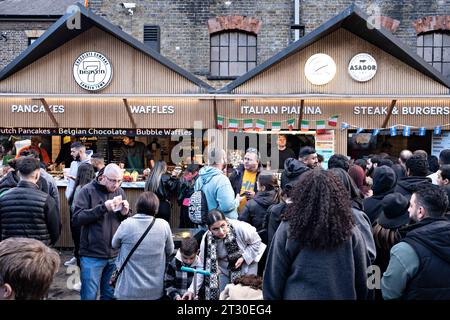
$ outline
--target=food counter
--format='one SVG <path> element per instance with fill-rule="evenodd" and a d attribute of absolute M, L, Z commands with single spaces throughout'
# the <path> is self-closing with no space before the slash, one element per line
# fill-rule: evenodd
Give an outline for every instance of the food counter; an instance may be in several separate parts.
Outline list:
<path fill-rule="evenodd" d="M 58 247 L 73 247 L 73 243 L 71 235 L 70 226 L 70 215 L 68 203 L 65 195 L 65 191 L 67 186 L 67 180 L 61 179 L 56 179 L 61 205 L 61 216 L 62 228 L 60 237 L 58 241 L 55 246 Z M 144 190 L 145 182 L 143 181 L 139 181 L 135 182 L 124 182 L 120 185 L 123 189 L 130 204 L 130 208 L 134 210 L 136 202 L 139 196 Z M 176 201 L 176 196 L 174 196 L 171 202 L 172 206 L 171 220 L 170 224 L 172 228 L 179 226 L 179 207 Z"/>

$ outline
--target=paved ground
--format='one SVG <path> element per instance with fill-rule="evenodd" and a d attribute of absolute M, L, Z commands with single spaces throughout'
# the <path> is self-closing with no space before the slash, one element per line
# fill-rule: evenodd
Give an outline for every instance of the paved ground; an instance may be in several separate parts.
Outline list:
<path fill-rule="evenodd" d="M 48 294 L 48 300 L 80 300 L 79 292 L 71 289 L 76 280 L 80 277 L 79 276 L 76 266 L 68 267 L 64 266 L 64 262 L 70 259 L 72 256 L 73 251 L 65 250 L 59 250 L 61 262 L 59 270 L 55 277 Z"/>

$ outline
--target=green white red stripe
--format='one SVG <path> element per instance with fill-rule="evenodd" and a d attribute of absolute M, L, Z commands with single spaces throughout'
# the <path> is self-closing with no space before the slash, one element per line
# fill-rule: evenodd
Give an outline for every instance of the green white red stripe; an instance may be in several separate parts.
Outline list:
<path fill-rule="evenodd" d="M 281 122 L 272 122 L 271 127 L 272 131 L 277 131 L 281 130 Z"/>
<path fill-rule="evenodd" d="M 321 133 L 325 132 L 325 120 L 316 120 L 316 131 L 317 133 Z"/>
<path fill-rule="evenodd" d="M 217 129 L 222 129 L 223 127 L 223 117 L 221 116 L 217 116 Z"/>
<path fill-rule="evenodd" d="M 293 130 L 294 125 L 295 121 L 295 118 L 294 118 L 287 120 L 288 129 L 291 130 Z"/>
<path fill-rule="evenodd" d="M 266 122 L 266 121 L 258 119 L 256 121 L 256 129 L 259 130 L 264 130 L 264 129 Z"/>
<path fill-rule="evenodd" d="M 244 119 L 244 130 L 249 130 L 253 129 L 253 119 Z"/>
<path fill-rule="evenodd" d="M 238 129 L 238 121 L 235 119 L 229 119 L 229 126 L 228 124 L 229 129 Z"/>
<path fill-rule="evenodd" d="M 328 120 L 328 125 L 331 126 L 337 126 L 338 115 L 335 115 L 331 117 Z"/>
<path fill-rule="evenodd" d="M 302 120 L 301 123 L 301 131 L 309 131 L 309 121 L 307 120 Z"/>

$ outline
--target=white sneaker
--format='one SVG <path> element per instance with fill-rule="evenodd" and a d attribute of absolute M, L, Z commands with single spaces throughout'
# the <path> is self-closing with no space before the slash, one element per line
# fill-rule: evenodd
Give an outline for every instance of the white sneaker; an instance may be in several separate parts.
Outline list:
<path fill-rule="evenodd" d="M 79 292 L 81 291 L 81 282 L 76 283 L 74 284 L 72 289 Z"/>
<path fill-rule="evenodd" d="M 76 265 L 77 263 L 77 259 L 74 257 L 72 257 L 72 258 L 64 263 L 65 266 Z"/>

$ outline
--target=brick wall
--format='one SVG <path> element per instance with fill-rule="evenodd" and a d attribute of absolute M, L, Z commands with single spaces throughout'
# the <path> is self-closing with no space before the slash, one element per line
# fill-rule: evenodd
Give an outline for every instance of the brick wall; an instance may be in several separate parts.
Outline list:
<path fill-rule="evenodd" d="M 348 7 L 354 2 L 359 7 L 370 16 L 373 15 L 373 3 L 379 6 L 381 15 L 396 20 L 398 20 L 399 24 L 394 34 L 410 47 L 414 53 L 416 50 L 416 31 L 414 25 L 415 20 L 428 16 L 444 16 L 450 14 L 450 0 L 413 0 L 391 1 L 384 0 L 372 1 L 366 1 L 358 0 L 354 1 L 348 0 L 320 1 L 316 0 L 302 0 L 301 11 L 301 21 L 305 25 L 306 33 L 310 32 Z"/>
<path fill-rule="evenodd" d="M 290 42 L 290 26 L 293 22 L 294 0 L 232 0 L 230 5 L 226 5 L 224 0 L 133 0 L 136 5 L 132 17 L 119 1 L 89 0 L 90 9 L 111 22 L 141 41 L 143 40 L 143 24 L 159 25 L 161 29 L 161 54 L 204 80 L 209 75 L 209 62 L 210 50 L 208 20 L 228 16 L 239 16 L 251 18 L 260 23 L 257 32 L 257 63 L 260 64 L 288 46 Z M 447 16 L 450 12 L 450 0 L 414 0 L 392 1 L 380 0 L 368 1 L 336 0 L 332 1 L 312 0 L 301 0 L 301 24 L 305 24 L 307 34 L 338 14 L 354 2 L 364 11 L 368 11 L 372 2 L 379 5 L 383 23 L 414 51 L 416 44 L 416 31 L 413 22 L 426 16 Z M 0 68 L 2 68 L 27 47 L 27 38 L 23 30 L 46 29 L 52 24 L 48 22 L 10 22 L 0 21 Z M 222 85 L 223 81 L 208 81 L 215 87 Z M 6 32 L 8 39 L 6 43 L 1 36 L 1 32 Z"/>
<path fill-rule="evenodd" d="M 25 30 L 47 30 L 52 23 L 50 22 L 10 22 L 0 21 L 0 70 L 2 69 L 17 56 L 28 47 L 28 38 L 25 33 Z M 6 40 L 2 35 L 6 36 Z"/>
<path fill-rule="evenodd" d="M 152 1 L 136 0 L 136 7 L 132 16 L 118 2 L 110 1 L 96 1 L 95 8 L 96 12 L 104 16 L 112 23 L 121 26 L 123 30 L 131 34 L 139 40 L 143 41 L 143 24 L 159 25 L 161 29 L 161 54 L 187 70 L 204 79 L 209 74 L 210 40 L 210 34 L 208 30 L 208 19 L 224 16 L 244 16 L 256 19 L 261 23 L 257 36 L 257 63 L 260 64 L 286 47 L 289 43 L 289 29 L 293 21 L 293 0 L 278 1 L 258 0 L 234 0 L 227 7 L 224 0 L 180 0 L 164 1 L 156 0 Z M 216 87 L 213 80 L 209 82 Z"/>

